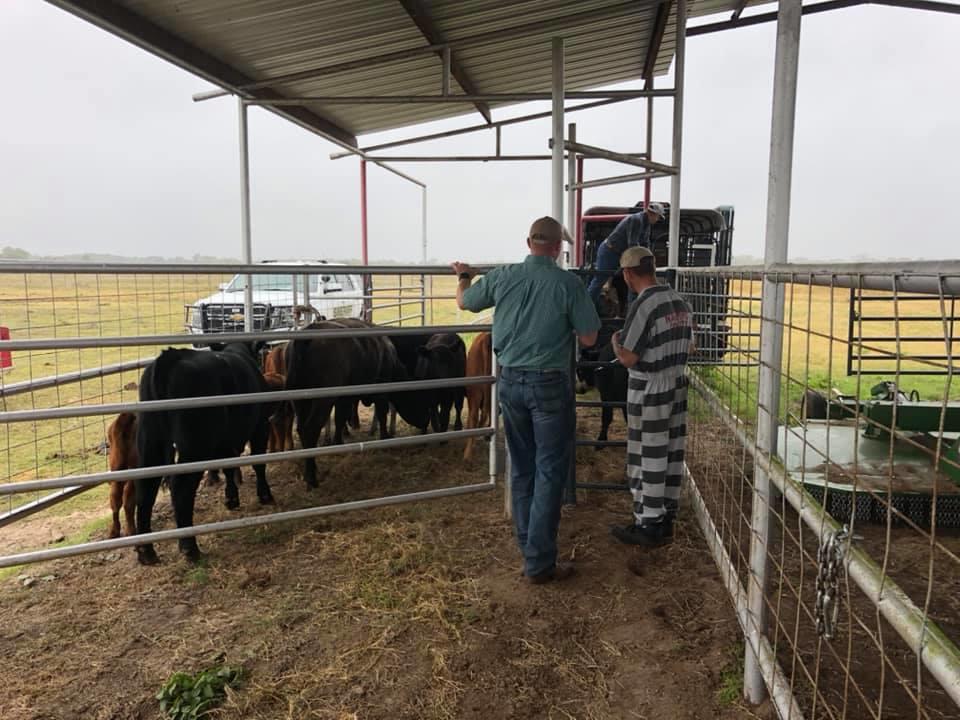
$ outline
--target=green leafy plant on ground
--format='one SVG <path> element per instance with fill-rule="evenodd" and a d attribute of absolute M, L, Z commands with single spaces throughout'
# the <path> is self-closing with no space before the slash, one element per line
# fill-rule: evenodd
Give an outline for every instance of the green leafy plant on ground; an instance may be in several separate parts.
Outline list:
<path fill-rule="evenodd" d="M 156 695 L 162 713 L 171 720 L 197 720 L 203 717 L 225 697 L 225 688 L 234 686 L 242 680 L 243 669 L 220 665 L 199 672 L 192 675 L 185 672 L 175 672 L 167 681 Z"/>
<path fill-rule="evenodd" d="M 742 642 L 738 642 L 732 647 L 727 665 L 720 672 L 720 684 L 716 696 L 718 704 L 724 707 L 732 706 L 739 702 L 743 695 L 744 669 L 744 646 Z"/>

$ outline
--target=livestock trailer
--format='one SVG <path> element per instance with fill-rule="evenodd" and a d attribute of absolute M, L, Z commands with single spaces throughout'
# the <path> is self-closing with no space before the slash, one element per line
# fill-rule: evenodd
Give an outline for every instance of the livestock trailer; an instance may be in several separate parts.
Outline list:
<path fill-rule="evenodd" d="M 709 276 L 677 276 L 672 272 L 663 272 L 667 282 L 686 294 L 694 314 L 695 340 L 699 349 L 698 357 L 707 361 L 721 359 L 725 352 L 730 329 L 726 318 L 728 309 L 729 279 Z M 734 210 L 733 206 L 721 206 L 714 209 L 680 209 L 679 266 L 686 267 L 730 266 L 731 262 Z M 643 212 L 643 202 L 631 207 L 594 206 L 588 209 L 580 220 L 575 247 L 575 263 L 582 276 L 589 277 L 595 268 L 597 248 L 623 218 L 630 214 Z M 671 209 L 668 203 L 662 203 L 666 213 L 664 220 L 653 226 L 651 233 L 652 249 L 658 268 L 666 268 L 668 264 L 668 238 Z"/>

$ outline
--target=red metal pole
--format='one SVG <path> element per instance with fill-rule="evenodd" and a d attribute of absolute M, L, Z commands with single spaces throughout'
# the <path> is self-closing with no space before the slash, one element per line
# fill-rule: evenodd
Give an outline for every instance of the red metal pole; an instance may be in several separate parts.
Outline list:
<path fill-rule="evenodd" d="M 583 266 L 583 239 L 582 216 L 582 202 L 583 188 L 577 188 L 576 193 L 576 209 L 575 213 L 576 221 L 575 238 L 576 242 L 575 251 L 576 264 L 578 268 Z M 584 158 L 578 155 L 576 165 L 576 183 L 583 183 Z"/>

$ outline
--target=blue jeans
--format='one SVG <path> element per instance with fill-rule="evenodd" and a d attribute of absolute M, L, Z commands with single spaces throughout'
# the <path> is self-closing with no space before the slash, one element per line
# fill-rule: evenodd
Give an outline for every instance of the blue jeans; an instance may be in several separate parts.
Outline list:
<path fill-rule="evenodd" d="M 529 577 L 552 570 L 557 560 L 557 537 L 564 485 L 567 479 L 574 443 L 573 393 L 569 372 L 525 370 L 501 368 L 499 384 L 499 400 L 511 463 L 512 507 L 517 541 L 525 562 L 525 572 Z"/>
<path fill-rule="evenodd" d="M 595 305 L 599 304 L 598 303 L 602 287 L 619 268 L 620 254 L 609 247 L 605 240 L 598 246 L 595 261 L 595 268 L 600 271 L 608 271 L 600 275 L 594 275 L 591 280 L 587 289 L 589 294 Z"/>

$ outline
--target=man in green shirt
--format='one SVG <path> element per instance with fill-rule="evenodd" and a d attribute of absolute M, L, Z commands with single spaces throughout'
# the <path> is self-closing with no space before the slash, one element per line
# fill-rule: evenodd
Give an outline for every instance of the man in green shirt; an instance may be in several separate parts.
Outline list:
<path fill-rule="evenodd" d="M 567 578 L 574 572 L 571 566 L 557 563 L 557 539 L 562 493 L 574 447 L 575 422 L 572 380 L 570 368 L 576 333 L 582 346 L 594 345 L 601 322 L 582 281 L 558 267 L 556 261 L 562 249 L 563 227 L 553 219 L 545 216 L 533 222 L 527 242 L 529 254 L 522 263 L 498 267 L 471 284 L 475 273 L 469 265 L 457 262 L 451 266 L 458 275 L 457 303 L 461 309 L 476 312 L 496 306 L 493 328 L 493 348 L 501 367 L 498 394 L 511 461 L 513 516 L 518 544 L 524 559 L 524 571 L 531 582 L 537 584 Z"/>

